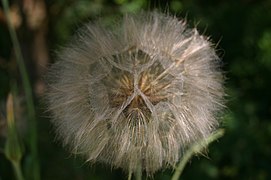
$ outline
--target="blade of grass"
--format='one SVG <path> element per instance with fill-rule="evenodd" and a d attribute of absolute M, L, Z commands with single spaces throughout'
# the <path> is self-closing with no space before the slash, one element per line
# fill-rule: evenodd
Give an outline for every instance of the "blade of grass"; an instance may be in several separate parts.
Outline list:
<path fill-rule="evenodd" d="M 27 101 L 26 100 L 27 106 L 28 116 L 30 128 L 29 130 L 30 134 L 29 141 L 31 154 L 33 159 L 32 166 L 33 177 L 35 180 L 39 180 L 40 178 L 40 172 L 38 159 L 37 138 L 37 124 L 36 124 L 34 103 L 33 99 L 31 86 L 27 71 L 24 62 L 21 50 L 17 36 L 14 28 L 12 25 L 10 15 L 9 5 L 7 0 L 2 0 L 3 7 L 5 15 L 7 19 L 8 27 L 12 42 L 14 46 L 14 50 L 18 66 L 22 79 L 23 86 Z"/>

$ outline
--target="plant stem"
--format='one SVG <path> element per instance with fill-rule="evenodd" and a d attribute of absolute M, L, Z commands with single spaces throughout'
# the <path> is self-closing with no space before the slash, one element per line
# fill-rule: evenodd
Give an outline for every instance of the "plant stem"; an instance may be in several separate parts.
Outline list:
<path fill-rule="evenodd" d="M 11 23 L 11 19 L 9 15 L 10 13 L 8 2 L 7 0 L 2 0 L 3 8 L 7 19 L 8 27 L 12 42 L 14 46 L 14 50 L 18 66 L 22 79 L 23 86 L 27 101 L 26 100 L 30 129 L 30 138 L 29 136 L 30 149 L 32 156 L 33 160 L 32 165 L 33 178 L 36 180 L 40 180 L 40 172 L 38 160 L 37 139 L 37 126 L 35 118 L 35 112 L 34 103 L 33 99 L 31 86 L 27 71 L 24 62 L 21 50 L 17 36 L 14 28 Z"/>
<path fill-rule="evenodd" d="M 183 156 L 178 166 L 175 171 L 174 175 L 173 175 L 171 180 L 178 180 L 181 174 L 182 173 L 185 166 L 191 157 L 195 154 L 200 152 L 205 148 L 212 142 L 223 136 L 225 130 L 221 129 L 219 130 L 218 130 L 205 139 L 204 139 L 199 142 L 198 142 L 191 146 L 192 147 L 188 149 Z"/>
<path fill-rule="evenodd" d="M 129 171 L 128 178 L 128 180 L 131 180 L 132 178 L 132 173 L 133 172 Z"/>
<path fill-rule="evenodd" d="M 21 169 L 20 163 L 18 162 L 12 161 L 13 168 L 16 176 L 17 180 L 24 180 Z"/>
<path fill-rule="evenodd" d="M 136 180 L 141 180 L 142 178 L 142 170 L 141 163 L 138 163 L 138 165 L 136 173 Z"/>

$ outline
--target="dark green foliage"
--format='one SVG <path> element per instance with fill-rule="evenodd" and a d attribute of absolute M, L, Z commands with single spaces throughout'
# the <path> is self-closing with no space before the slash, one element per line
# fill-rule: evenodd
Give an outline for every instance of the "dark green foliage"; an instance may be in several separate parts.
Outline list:
<path fill-rule="evenodd" d="M 197 26 L 199 31 L 210 37 L 217 47 L 217 52 L 223 60 L 225 75 L 227 79 L 225 84 L 227 91 L 227 108 L 221 120 L 226 133 L 219 141 L 210 145 L 207 158 L 202 156 L 194 157 L 184 170 L 183 179 L 258 179 L 263 180 L 271 179 L 271 48 L 271 1 L 242 0 L 215 0 L 193 1 L 185 0 L 181 1 L 175 0 L 164 2 L 137 0 L 133 1 L 127 0 L 102 1 L 72 0 L 52 0 L 46 1 L 49 15 L 49 30 L 48 39 L 50 52 L 67 42 L 76 29 L 83 23 L 96 18 L 103 18 L 106 24 L 113 23 L 115 18 L 125 12 L 136 12 L 142 10 L 160 9 L 174 14 L 179 17 L 187 19 L 189 27 Z M 62 148 L 60 144 L 54 141 L 54 134 L 48 118 L 44 118 L 44 113 L 39 111 L 39 150 L 42 179 L 50 180 L 69 179 L 73 180 L 86 179 L 127 179 L 127 175 L 120 170 L 112 170 L 104 165 L 88 165 L 78 157 L 70 156 L 67 151 Z M 0 98 L 3 103 L 7 96 L 10 84 L 15 75 L 10 73 L 14 70 L 7 67 L 11 53 L 11 43 L 8 37 L 7 27 L 0 25 Z M 0 179 L 14 179 L 9 162 L 0 153 Z M 172 178 L 173 170 L 165 170 L 155 174 L 154 179 L 165 180 Z M 1 149 L 5 138 L 0 137 Z M 43 105 L 39 105 L 37 109 L 43 109 Z M 51 52 L 52 60 L 55 56 Z M 5 112 L 1 108 L 1 113 Z M 27 159 L 23 159 L 25 164 Z"/>

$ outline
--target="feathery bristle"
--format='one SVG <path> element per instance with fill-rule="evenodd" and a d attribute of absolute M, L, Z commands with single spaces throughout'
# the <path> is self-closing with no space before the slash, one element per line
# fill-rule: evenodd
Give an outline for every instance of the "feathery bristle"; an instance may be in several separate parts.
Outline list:
<path fill-rule="evenodd" d="M 145 13 L 143 12 L 137 15 L 126 15 L 120 23 L 111 29 L 98 24 L 88 24 L 77 34 L 71 44 L 58 53 L 58 61 L 50 69 L 48 76 L 49 87 L 47 95 L 48 109 L 52 112 L 54 124 L 59 138 L 76 153 L 84 155 L 88 161 L 93 162 L 99 161 L 134 172 L 136 171 L 138 164 L 150 175 L 161 168 L 174 165 L 181 159 L 183 150 L 192 143 L 209 135 L 218 125 L 217 114 L 223 107 L 223 77 L 219 67 L 220 62 L 210 42 L 203 36 L 199 35 L 197 30 L 187 28 L 185 22 L 171 16 L 153 12 Z"/>

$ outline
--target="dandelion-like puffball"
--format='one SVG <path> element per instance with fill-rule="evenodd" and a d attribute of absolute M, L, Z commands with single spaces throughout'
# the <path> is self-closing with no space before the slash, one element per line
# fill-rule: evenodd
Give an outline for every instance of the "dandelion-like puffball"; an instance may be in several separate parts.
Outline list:
<path fill-rule="evenodd" d="M 58 138 L 76 154 L 81 154 L 90 162 L 103 162 L 115 167 L 119 167 L 131 172 L 135 172 L 139 166 L 148 174 L 152 174 L 161 168 L 173 166 L 181 159 L 183 151 L 191 144 L 210 135 L 218 126 L 217 116 L 223 105 L 223 78 L 219 67 L 220 61 L 212 45 L 207 38 L 199 34 L 197 30 L 188 28 L 185 22 L 174 17 L 156 12 L 143 12 L 136 15 L 126 15 L 121 21 L 110 28 L 97 23 L 90 23 L 80 30 L 71 43 L 61 50 L 58 54 L 58 61 L 52 65 L 47 76 L 49 86 L 47 94 L 48 108 L 52 113 L 52 122 L 56 128 Z"/>

